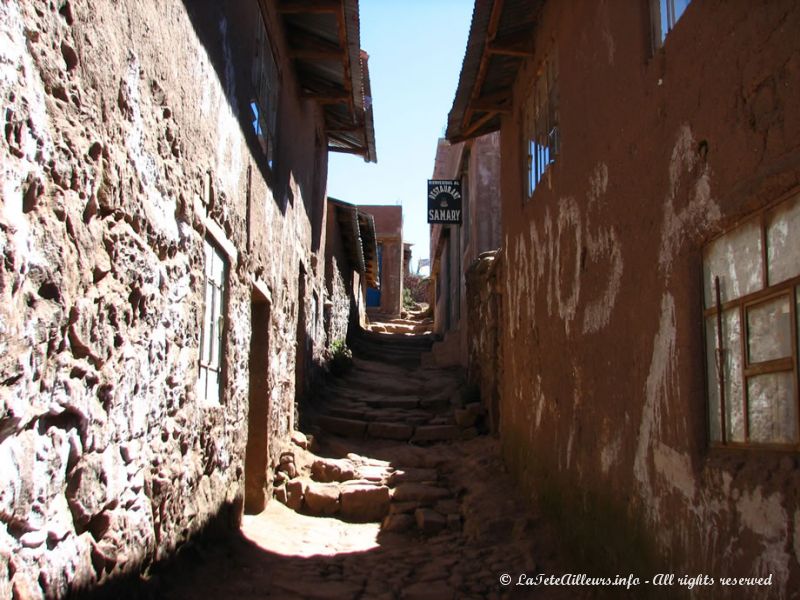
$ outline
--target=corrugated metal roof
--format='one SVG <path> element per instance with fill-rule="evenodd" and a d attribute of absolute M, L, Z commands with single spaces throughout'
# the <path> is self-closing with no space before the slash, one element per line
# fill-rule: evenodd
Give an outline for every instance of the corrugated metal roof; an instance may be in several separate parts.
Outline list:
<path fill-rule="evenodd" d="M 358 209 L 356 205 L 329 197 L 328 202 L 334 206 L 336 218 L 340 226 L 340 232 L 345 250 L 347 251 L 352 268 L 363 274 L 368 285 L 374 288 L 379 288 L 377 257 L 377 239 L 373 216 Z"/>
<path fill-rule="evenodd" d="M 508 108 L 511 92 L 518 70 L 533 44 L 533 38 L 537 17 L 545 0 L 476 0 L 464 61 L 453 105 L 448 117 L 447 139 L 454 142 L 482 135 L 499 129 L 501 113 Z M 479 103 L 488 98 L 497 109 L 493 111 Z"/>
<path fill-rule="evenodd" d="M 372 100 L 368 91 L 370 87 L 366 56 L 360 48 L 359 0 L 342 0 L 322 3 L 320 8 L 311 3 L 299 3 L 292 0 L 278 0 L 278 10 L 283 13 L 283 19 L 302 94 L 318 100 L 323 109 L 330 150 L 361 154 L 367 162 L 376 162 Z"/>

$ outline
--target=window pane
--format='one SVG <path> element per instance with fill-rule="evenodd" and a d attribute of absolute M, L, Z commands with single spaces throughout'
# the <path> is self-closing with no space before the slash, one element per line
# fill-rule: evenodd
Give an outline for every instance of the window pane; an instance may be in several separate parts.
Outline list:
<path fill-rule="evenodd" d="M 673 26 L 681 17 L 691 0 L 674 0 L 674 19 Z"/>
<path fill-rule="evenodd" d="M 792 372 L 783 372 L 761 375 L 749 378 L 748 383 L 748 413 L 751 441 L 765 443 L 792 443 L 798 441 L 796 404 L 794 400 L 794 385 Z"/>
<path fill-rule="evenodd" d="M 208 364 L 210 360 L 210 349 L 212 344 L 211 340 L 212 336 L 213 312 L 213 289 L 209 281 L 205 281 L 205 288 L 204 311 L 203 334 L 201 342 L 202 346 L 201 351 L 201 363 Z"/>
<path fill-rule="evenodd" d="M 800 274 L 800 243 L 797 238 L 800 233 L 800 195 L 793 200 L 782 204 L 773 211 L 767 214 L 766 222 L 767 228 L 767 248 L 769 279 L 771 285 L 779 283 Z"/>
<path fill-rule="evenodd" d="M 744 420 L 742 378 L 741 334 L 740 322 L 738 309 L 732 309 L 725 312 L 722 317 L 723 335 L 722 343 L 723 347 L 722 357 L 723 365 L 727 442 L 744 442 Z M 706 355 L 709 377 L 708 383 L 709 395 L 709 417 L 711 440 L 720 440 L 719 422 L 720 406 L 717 360 L 717 337 L 716 316 L 710 316 L 706 322 Z"/>
<path fill-rule="evenodd" d="M 196 385 L 196 394 L 199 399 L 206 399 L 207 381 L 207 369 L 201 366 L 199 370 L 199 376 Z"/>
<path fill-rule="evenodd" d="M 205 265 L 204 272 L 207 278 L 211 272 L 211 268 L 212 258 L 214 254 L 214 249 L 208 241 L 204 239 L 204 253 Z"/>
<path fill-rule="evenodd" d="M 220 379 L 219 372 L 209 371 L 207 375 L 208 379 L 206 400 L 210 403 L 215 404 L 219 404 L 220 394 Z"/>
<path fill-rule="evenodd" d="M 760 362 L 791 356 L 791 320 L 789 299 L 787 295 L 747 308 L 748 334 L 748 345 L 749 359 L 751 363 Z"/>
<path fill-rule="evenodd" d="M 762 266 L 762 243 L 760 225 L 757 220 L 752 220 L 709 244 L 704 251 L 704 286 L 705 304 L 707 308 L 715 305 L 715 295 L 714 278 L 719 275 L 720 283 L 721 299 L 723 303 L 762 289 L 763 285 Z"/>
<path fill-rule="evenodd" d="M 706 362 L 708 378 L 707 384 L 708 398 L 709 429 L 710 439 L 716 442 L 722 441 L 720 424 L 721 416 L 721 410 L 716 352 L 717 338 L 716 316 L 711 316 L 706 319 Z"/>

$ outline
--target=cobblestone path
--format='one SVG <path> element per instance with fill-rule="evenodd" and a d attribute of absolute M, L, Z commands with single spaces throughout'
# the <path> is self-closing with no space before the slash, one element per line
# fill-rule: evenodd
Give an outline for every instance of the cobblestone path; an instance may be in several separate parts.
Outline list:
<path fill-rule="evenodd" d="M 369 333 L 357 342 L 353 370 L 328 383 L 304 418 L 309 435 L 296 434 L 275 475 L 275 497 L 261 515 L 245 516 L 240 535 L 219 542 L 194 544 L 170 570 L 156 570 L 158 597 L 175 599 L 230 598 L 432 600 L 502 598 L 580 598 L 581 588 L 537 588 L 515 585 L 521 576 L 565 572 L 553 534 L 512 484 L 499 457 L 497 441 L 484 434 L 484 410 L 464 384 L 461 371 L 420 366 L 420 358 L 430 343 L 422 336 Z M 504 586 L 503 575 L 512 579 Z"/>

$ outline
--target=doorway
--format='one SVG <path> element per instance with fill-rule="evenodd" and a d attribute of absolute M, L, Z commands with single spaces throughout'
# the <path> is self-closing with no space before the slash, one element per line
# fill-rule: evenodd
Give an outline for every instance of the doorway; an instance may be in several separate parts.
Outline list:
<path fill-rule="evenodd" d="M 257 514 L 264 510 L 268 497 L 269 487 L 272 482 L 268 480 L 269 460 L 269 424 L 270 402 L 269 371 L 269 347 L 270 305 L 267 299 L 254 289 L 251 307 L 251 336 L 249 362 L 249 396 L 248 429 L 245 459 L 245 514 Z"/>

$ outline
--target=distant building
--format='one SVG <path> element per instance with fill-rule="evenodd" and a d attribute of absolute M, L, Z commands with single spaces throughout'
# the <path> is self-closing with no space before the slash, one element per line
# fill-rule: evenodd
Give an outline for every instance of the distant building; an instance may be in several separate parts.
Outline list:
<path fill-rule="evenodd" d="M 514 476 L 552 510 L 564 542 L 605 573 L 702 573 L 717 580 L 713 587 L 691 590 L 709 598 L 796 598 L 800 587 L 800 379 L 800 109 L 800 4 L 794 0 L 755 3 L 658 0 L 635 2 L 531 2 L 527 0 L 477 0 L 460 79 L 446 135 L 454 144 L 499 131 L 501 152 L 502 252 L 485 262 L 484 305 L 476 307 L 474 336 L 496 340 L 499 428 L 504 455 Z M 720 577 L 770 577 L 771 585 L 740 587 L 720 584 Z M 438 297 L 459 299 L 452 277 L 440 277 Z M 458 233 L 453 230 L 442 245 L 440 262 L 458 271 L 457 252 L 447 259 L 446 243 Z M 437 321 L 453 325 L 457 301 Z"/>
<path fill-rule="evenodd" d="M 367 287 L 367 314 L 375 318 L 392 318 L 399 317 L 402 305 L 403 272 L 404 264 L 403 223 L 402 206 L 378 205 L 360 205 L 359 210 L 373 216 L 377 240 L 378 266 L 378 279 L 379 287 Z"/>
<path fill-rule="evenodd" d="M 431 279 L 433 288 L 434 330 L 443 340 L 433 345 L 432 358 L 439 365 L 467 365 L 467 303 L 464 273 L 481 253 L 499 248 L 501 244 L 500 159 L 500 136 L 495 133 L 453 145 L 445 139 L 439 139 L 432 179 L 460 179 L 462 183 L 462 225 L 431 225 L 430 232 Z"/>
<path fill-rule="evenodd" d="M 325 255 L 326 261 L 325 265 L 327 292 L 325 311 L 325 327 L 328 344 L 346 339 L 353 327 L 364 327 L 366 323 L 366 296 L 368 288 L 379 290 L 378 272 L 378 251 L 374 217 L 354 205 L 328 197 Z"/>

